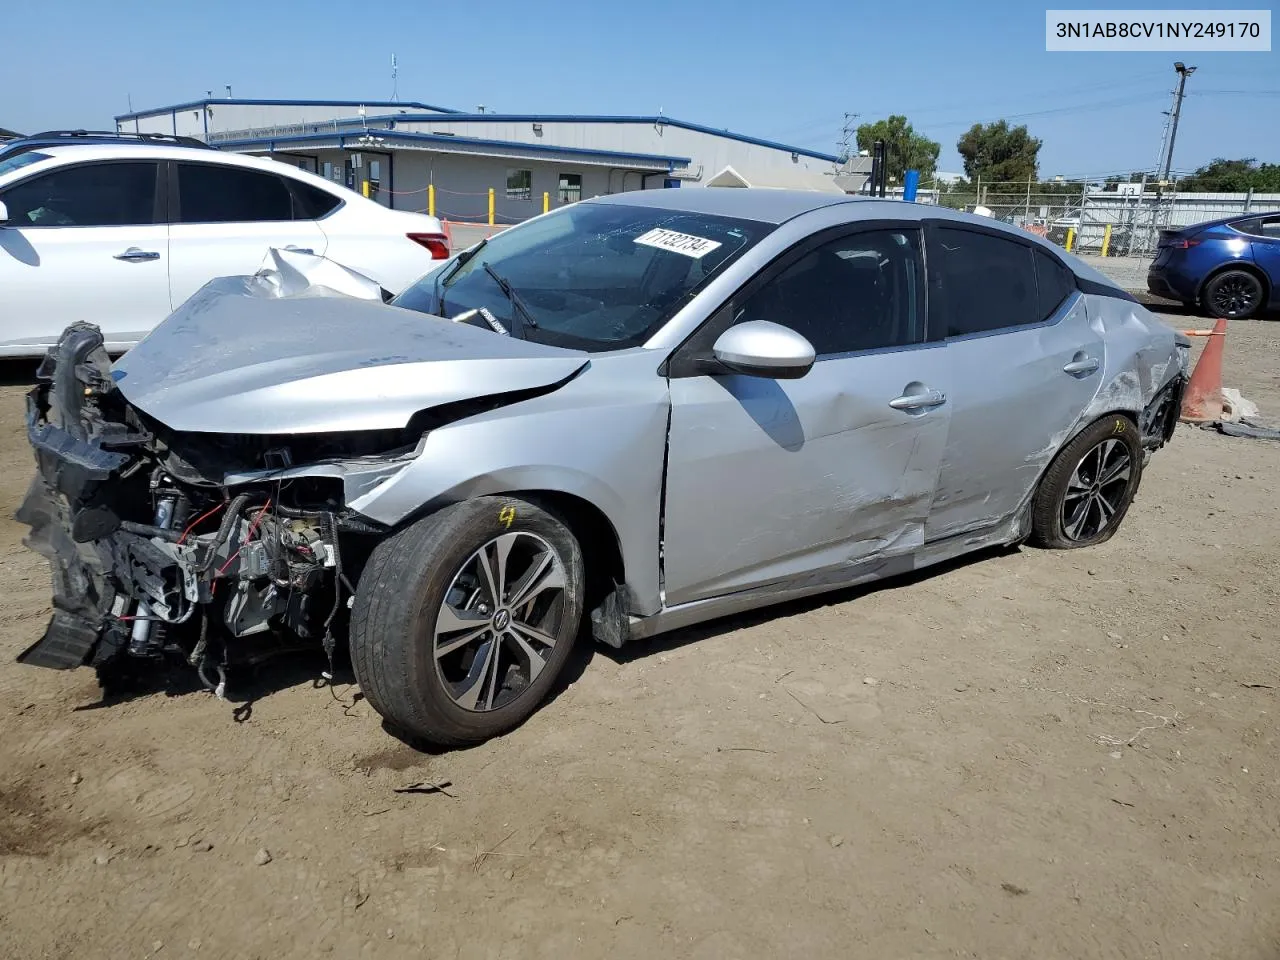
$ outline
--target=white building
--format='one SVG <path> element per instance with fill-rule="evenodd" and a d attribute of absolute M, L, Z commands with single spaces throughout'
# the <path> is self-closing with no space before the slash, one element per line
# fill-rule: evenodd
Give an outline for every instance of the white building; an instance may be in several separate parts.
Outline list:
<path fill-rule="evenodd" d="M 637 189 L 705 186 L 715 178 L 717 184 L 840 190 L 833 178 L 837 157 L 660 115 L 647 117 L 467 113 L 416 102 L 243 100 L 210 98 L 116 117 L 118 130 L 191 136 L 230 151 L 271 156 L 368 193 L 383 204 L 399 209 L 427 210 L 430 187 L 434 187 L 435 213 L 454 221 L 487 221 L 492 188 L 495 223 L 514 223 L 551 207 L 598 195 Z"/>

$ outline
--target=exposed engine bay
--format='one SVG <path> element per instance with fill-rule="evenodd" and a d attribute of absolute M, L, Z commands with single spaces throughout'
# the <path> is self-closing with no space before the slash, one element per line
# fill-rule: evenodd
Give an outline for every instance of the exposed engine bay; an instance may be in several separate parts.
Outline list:
<path fill-rule="evenodd" d="M 322 644 L 332 659 L 335 623 L 354 590 L 344 559 L 344 539 L 362 563 L 368 544 L 386 529 L 343 508 L 340 483 L 318 476 L 228 486 L 222 482 L 229 469 L 252 472 L 323 460 L 327 456 L 386 455 L 414 448 L 409 430 L 284 437 L 177 433 L 128 404 L 115 385 L 100 331 L 88 323 L 69 328 L 43 361 L 27 401 L 28 432 L 40 467 L 16 518 L 33 528 L 26 542 L 51 562 L 54 614 L 44 637 L 19 657 L 20 662 L 66 670 L 86 664 L 103 668 L 124 658 L 152 659 L 179 649 L 210 689 L 223 693 L 227 668 L 302 644 Z"/>

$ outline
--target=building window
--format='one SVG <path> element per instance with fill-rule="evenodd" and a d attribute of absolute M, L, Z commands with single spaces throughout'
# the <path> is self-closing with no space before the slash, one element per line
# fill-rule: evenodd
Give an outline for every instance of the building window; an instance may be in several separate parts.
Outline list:
<path fill-rule="evenodd" d="M 582 174 L 562 173 L 559 176 L 558 201 L 563 204 L 579 202 L 582 198 Z"/>
<path fill-rule="evenodd" d="M 532 171 L 527 169 L 511 169 L 507 171 L 506 186 L 506 199 L 511 200 L 520 200 L 527 201 L 532 199 Z"/>

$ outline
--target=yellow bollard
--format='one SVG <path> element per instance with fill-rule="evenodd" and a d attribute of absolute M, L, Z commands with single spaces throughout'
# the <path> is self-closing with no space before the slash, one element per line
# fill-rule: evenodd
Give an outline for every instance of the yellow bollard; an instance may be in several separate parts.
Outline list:
<path fill-rule="evenodd" d="M 1106 224 L 1104 232 L 1104 236 L 1101 249 L 1101 256 L 1104 257 L 1108 256 L 1109 247 L 1112 231 L 1112 224 Z"/>
<path fill-rule="evenodd" d="M 1065 248 L 1069 253 L 1072 249 L 1075 237 L 1075 228 L 1068 228 L 1065 241 Z"/>
<path fill-rule="evenodd" d="M 429 184 L 428 189 L 428 214 L 431 216 L 435 216 L 435 191 L 434 184 Z"/>
<path fill-rule="evenodd" d="M 366 198 L 370 198 L 370 185 L 367 179 L 362 181 L 362 195 Z"/>
<path fill-rule="evenodd" d="M 495 225 L 495 193 L 494 188 L 489 188 L 488 195 L 488 225 L 491 227 Z"/>
<path fill-rule="evenodd" d="M 548 213 L 550 208 L 549 197 L 549 192 L 544 192 L 543 199 L 543 213 Z"/>

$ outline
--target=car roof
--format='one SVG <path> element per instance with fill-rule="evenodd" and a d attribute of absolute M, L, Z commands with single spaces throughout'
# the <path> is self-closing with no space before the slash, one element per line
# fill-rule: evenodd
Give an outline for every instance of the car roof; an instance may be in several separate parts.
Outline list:
<path fill-rule="evenodd" d="M 236 154 L 205 148 L 189 147 L 165 144 L 105 142 L 82 142 L 61 142 L 39 147 L 39 152 L 60 158 L 86 160 L 134 158 L 188 160 L 249 166 L 261 168 L 265 164 L 274 164 L 270 169 L 281 167 L 293 168 L 286 164 L 241 154 Z"/>
<path fill-rule="evenodd" d="M 645 190 L 614 194 L 595 198 L 586 202 L 602 202 L 625 205 L 648 206 L 671 210 L 739 218 L 774 224 L 779 224 L 805 213 L 835 204 L 859 202 L 859 198 L 844 194 L 831 194 L 809 191 L 761 188 L 715 188 L 693 187 L 681 189 Z"/>
<path fill-rule="evenodd" d="M 1242 221 L 1269 217 L 1280 216 L 1280 211 L 1272 211 L 1257 210 L 1244 213 L 1236 213 L 1229 216 L 1203 221 L 1180 227 L 1169 227 L 1170 232 L 1184 233 L 1195 232 L 1213 227 L 1234 224 Z"/>

